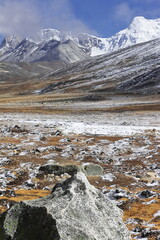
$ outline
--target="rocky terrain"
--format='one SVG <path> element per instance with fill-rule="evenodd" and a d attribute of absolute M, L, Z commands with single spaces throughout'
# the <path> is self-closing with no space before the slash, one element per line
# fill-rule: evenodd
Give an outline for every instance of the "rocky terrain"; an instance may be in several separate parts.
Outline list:
<path fill-rule="evenodd" d="M 73 51 L 58 43 L 58 47 L 62 48 L 67 54 L 53 62 L 44 62 L 43 54 L 39 55 L 42 62 L 26 63 L 0 63 L 0 70 L 0 203 L 0 213 L 7 212 L 0 217 L 9 219 L 10 214 L 18 206 L 20 215 L 16 220 L 35 204 L 37 209 L 39 202 L 44 202 L 44 213 L 46 217 L 46 199 L 53 198 L 55 186 L 59 181 L 68 179 L 76 173 L 81 172 L 85 173 L 90 183 L 96 187 L 102 193 L 104 198 L 111 201 L 123 210 L 123 220 L 131 233 L 132 239 L 153 240 L 160 239 L 160 152 L 160 103 L 159 99 L 160 85 L 160 40 L 156 39 L 119 50 L 109 54 L 86 59 L 75 63 L 69 64 L 64 60 L 68 54 L 73 58 L 75 43 L 68 41 Z M 21 40 L 17 38 L 7 40 L 2 47 L 11 45 L 11 52 L 17 43 L 21 44 Z M 13 240 L 18 238 L 13 232 L 20 227 L 15 225 L 12 232 L 6 229 L 6 232 L 0 230 L 5 239 L 7 233 Z M 55 231 L 65 239 L 60 229 L 55 228 L 54 214 L 51 213 Z M 56 50 L 45 46 L 45 53 L 53 51 L 57 56 Z M 47 42 L 52 41 L 47 30 L 44 34 Z M 33 200 L 42 197 L 46 197 L 42 200 L 37 200 L 29 202 L 26 200 Z M 88 53 L 83 49 L 79 49 L 85 54 L 84 59 Z M 27 201 L 16 206 L 15 202 Z M 54 211 L 50 202 L 48 207 Z M 44 46 L 46 42 L 42 37 Z M 48 223 L 48 214 L 46 219 Z"/>
<path fill-rule="evenodd" d="M 124 220 L 131 232 L 133 239 L 144 239 L 158 239 L 160 226 L 159 217 L 159 193 L 160 169 L 159 165 L 160 159 L 160 142 L 159 113 L 137 113 L 126 113 L 107 113 L 83 115 L 75 114 L 71 115 L 13 114 L 5 114 L 1 115 L 1 171 L 0 175 L 1 193 L 0 201 L 2 213 L 6 209 L 13 205 L 14 201 L 29 200 L 43 196 L 48 195 L 56 183 L 69 177 L 68 173 L 72 175 L 72 171 L 81 167 L 86 170 L 90 183 L 101 190 L 105 196 L 118 205 L 124 212 Z M 103 172 L 97 165 L 103 168 Z"/>
<path fill-rule="evenodd" d="M 130 238 L 128 231 L 121 219 L 121 213 L 119 209 L 107 199 L 105 197 L 101 192 L 89 184 L 88 180 L 83 173 L 79 172 L 63 182 L 56 185 L 53 189 L 51 195 L 45 198 L 33 201 L 26 201 L 15 205 L 5 214 L 0 217 L 0 235 L 2 239 L 8 239 L 9 235 L 11 239 L 39 239 L 41 240 L 45 239 L 49 240 L 56 239 L 54 240 L 66 239 L 73 240 L 84 239 L 88 240 L 115 239 L 129 240 Z M 2 233 L 2 224 L 4 230 Z"/>

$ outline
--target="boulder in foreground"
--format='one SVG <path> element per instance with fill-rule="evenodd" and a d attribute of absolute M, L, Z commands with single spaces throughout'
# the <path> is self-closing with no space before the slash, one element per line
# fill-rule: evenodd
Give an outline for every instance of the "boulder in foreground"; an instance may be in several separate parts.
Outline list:
<path fill-rule="evenodd" d="M 89 183 L 86 177 L 82 172 L 78 172 L 77 174 L 66 180 L 56 185 L 53 189 L 51 195 L 47 196 L 47 197 L 32 201 L 26 201 L 15 204 L 14 206 L 0 217 L 0 239 L 5 240 L 81 240 L 129 240 L 130 238 L 128 231 L 121 219 L 121 211 L 115 205 L 105 198 L 103 194 Z"/>

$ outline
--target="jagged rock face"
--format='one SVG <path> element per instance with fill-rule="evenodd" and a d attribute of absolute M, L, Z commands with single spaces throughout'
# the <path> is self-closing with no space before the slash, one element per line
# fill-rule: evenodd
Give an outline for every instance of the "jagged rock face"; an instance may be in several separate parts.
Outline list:
<path fill-rule="evenodd" d="M 6 46 L 7 48 L 7 46 L 11 48 L 15 48 L 22 40 L 20 37 L 16 36 L 12 35 L 14 36 L 9 36 L 5 37 L 0 47 L 2 47 Z"/>
<path fill-rule="evenodd" d="M 28 39 L 24 39 L 18 44 L 13 48 L 13 46 L 11 49 L 11 44 L 4 48 L 1 44 L 0 51 L 0 61 L 7 62 L 27 62 L 48 61 L 59 61 L 65 63 L 72 63 L 78 61 L 83 60 L 89 57 L 77 44 L 70 40 L 63 42 L 58 41 L 53 39 L 47 42 L 37 43 L 33 41 Z"/>
<path fill-rule="evenodd" d="M 40 240 L 44 239 L 51 240 L 106 240 L 129 240 L 130 238 L 128 232 L 121 219 L 121 211 L 107 199 L 104 196 L 101 192 L 89 184 L 88 180 L 83 173 L 80 172 L 63 182 L 56 185 L 53 190 L 50 196 L 38 200 L 21 202 L 15 205 L 5 214 L 0 217 L 0 239 L 3 240 L 9 239 L 18 240 Z"/>

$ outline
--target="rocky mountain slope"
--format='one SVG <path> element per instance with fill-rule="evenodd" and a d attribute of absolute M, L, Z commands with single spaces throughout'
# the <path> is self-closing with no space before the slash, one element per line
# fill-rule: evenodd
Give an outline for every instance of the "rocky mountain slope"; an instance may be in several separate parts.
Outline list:
<path fill-rule="evenodd" d="M 56 70 L 65 66 L 65 64 L 61 62 L 46 62 L 42 61 L 44 62 L 24 63 L 26 62 L 20 63 L 5 63 L 1 62 L 0 65 L 0 82 L 1 84 L 10 83 L 16 84 L 17 81 L 24 82 L 28 79 L 42 75 L 47 74 L 45 73 L 53 72 L 53 70 Z"/>
<path fill-rule="evenodd" d="M 160 37 L 160 19 L 150 20 L 146 19 L 143 17 L 135 17 L 129 27 L 119 32 L 113 36 L 109 38 L 102 38 L 94 36 L 84 33 L 80 34 L 76 34 L 69 32 L 61 32 L 57 30 L 53 29 L 44 29 L 30 38 L 22 39 L 18 36 L 9 36 L 4 39 L 0 47 L 0 61 L 9 62 L 20 62 L 45 61 L 61 61 L 67 63 L 72 63 L 78 61 L 84 60 L 88 56 L 95 56 L 115 51 L 132 45 L 144 42 L 155 39 Z"/>
<path fill-rule="evenodd" d="M 29 39 L 25 39 L 23 40 L 14 47 L 14 43 L 12 43 L 16 41 L 13 37 L 13 41 L 10 42 L 6 40 L 2 43 L 2 46 L 0 50 L 0 61 L 7 62 L 27 62 L 48 61 L 58 61 L 66 63 L 70 63 L 86 59 L 87 57 L 86 53 L 76 44 L 72 41 L 68 40 L 62 43 L 58 41 L 53 39 L 47 42 L 43 42 L 38 44 Z"/>
<path fill-rule="evenodd" d="M 38 91 L 39 93 L 60 92 L 77 92 L 90 93 L 103 96 L 107 93 L 122 93 L 126 92 L 136 94 L 134 93 L 152 94 L 160 92 L 160 40 L 158 39 L 152 41 L 132 46 L 118 51 L 108 55 L 103 55 L 95 57 L 79 63 L 76 63 L 54 72 L 42 78 L 47 79 L 49 84 L 44 88 Z"/>
<path fill-rule="evenodd" d="M 17 95 L 21 94 L 26 95 L 30 94 L 32 95 L 37 94 L 41 95 L 46 94 L 71 94 L 73 98 L 76 93 L 79 100 L 105 100 L 109 96 L 123 93 L 149 95 L 160 93 L 160 39 L 156 39 L 151 41 L 135 45 L 112 53 L 107 55 L 103 55 L 95 57 L 72 64 L 65 64 L 59 61 L 55 62 L 45 62 L 23 63 L 0 63 L 1 88 L 1 92 L 12 95 L 13 93 Z M 16 86 L 17 81 L 21 84 Z"/>

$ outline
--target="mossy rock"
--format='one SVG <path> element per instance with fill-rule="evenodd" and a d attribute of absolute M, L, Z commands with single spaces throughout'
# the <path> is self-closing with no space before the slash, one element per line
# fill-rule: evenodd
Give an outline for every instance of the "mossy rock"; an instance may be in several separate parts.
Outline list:
<path fill-rule="evenodd" d="M 61 175 L 65 173 L 66 173 L 72 176 L 73 175 L 79 171 L 80 171 L 80 167 L 75 165 L 67 165 L 51 164 L 46 164 L 42 166 L 41 166 L 39 170 L 45 172 L 45 174 L 52 174 L 60 176 Z"/>
<path fill-rule="evenodd" d="M 96 164 L 86 164 L 88 165 L 84 165 L 82 168 L 83 173 L 84 172 L 86 176 L 99 176 L 103 175 L 103 169 L 100 165 Z"/>

